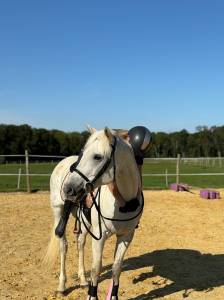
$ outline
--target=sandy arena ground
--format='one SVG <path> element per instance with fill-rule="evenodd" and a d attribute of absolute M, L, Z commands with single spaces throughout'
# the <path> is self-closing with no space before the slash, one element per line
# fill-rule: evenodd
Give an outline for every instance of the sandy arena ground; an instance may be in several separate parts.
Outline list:
<path fill-rule="evenodd" d="M 173 299 L 188 299 L 207 300 L 224 299 L 224 189 L 221 193 L 223 200 L 203 200 L 199 198 L 197 190 L 193 194 L 184 192 L 178 193 L 171 191 L 145 191 L 145 200 L 146 204 L 141 222 L 126 256 L 120 283 L 120 300 Z M 43 299 L 47 300 L 62 299 L 54 293 L 58 283 L 59 259 L 53 270 L 46 270 L 41 263 L 41 259 L 46 249 L 52 224 L 52 218 L 48 193 L 26 194 L 11 194 L 1 193 L 0 199 L 0 299 Z M 67 294 L 63 299 L 86 299 L 86 290 L 79 289 L 76 273 L 77 269 L 76 244 L 72 229 L 75 221 L 71 218 L 68 228 L 69 247 L 67 264 L 68 286 Z M 110 273 L 114 247 L 114 238 L 107 242 L 104 253 L 102 280 L 99 286 L 99 299 L 105 299 L 106 292 L 109 284 Z M 86 246 L 86 262 L 87 270 L 90 271 L 91 256 L 90 237 Z"/>

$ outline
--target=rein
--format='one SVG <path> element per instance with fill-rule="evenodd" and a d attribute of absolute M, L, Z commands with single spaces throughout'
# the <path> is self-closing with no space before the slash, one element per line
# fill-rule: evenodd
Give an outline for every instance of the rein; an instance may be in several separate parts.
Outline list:
<path fill-rule="evenodd" d="M 100 240 L 102 237 L 102 230 L 101 217 L 101 213 L 98 213 L 101 212 L 100 207 L 100 202 L 99 204 L 99 211 L 97 209 L 98 215 L 99 232 L 99 237 L 98 237 L 95 235 L 94 234 L 86 224 L 83 217 L 83 207 L 84 206 L 80 207 L 81 213 L 80 212 L 81 216 L 82 222 L 87 231 L 92 237 L 93 238 L 96 240 Z M 93 200 L 93 201 L 94 206 L 96 202 L 95 199 L 97 196 L 99 192 L 100 194 L 100 192 L 98 188 L 96 195 L 94 196 L 92 192 L 91 195 L 91 196 Z"/>
<path fill-rule="evenodd" d="M 129 218 L 123 219 L 113 218 L 105 217 L 102 213 L 100 209 L 100 199 L 101 187 L 99 187 L 97 192 L 96 196 L 91 199 L 93 199 L 93 203 L 97 211 L 100 215 L 102 218 L 103 219 L 111 221 L 122 222 L 130 221 L 136 218 L 140 215 L 143 210 L 144 206 L 144 197 L 142 192 L 141 191 L 142 201 L 143 199 L 141 207 L 138 213 L 134 216 Z M 96 197 L 98 193 L 99 191 L 99 206 L 96 201 Z"/>
<path fill-rule="evenodd" d="M 104 220 L 106 220 L 118 222 L 125 222 L 133 220 L 139 216 L 142 212 L 144 207 L 144 196 L 142 192 L 141 191 L 142 200 L 142 204 L 140 209 L 138 213 L 134 216 L 129 218 L 123 219 L 113 218 L 105 217 L 102 213 L 100 208 L 100 201 L 101 191 L 101 187 L 99 187 L 95 196 L 91 193 L 92 200 L 95 207 L 97 211 L 98 215 L 99 233 L 99 237 L 98 237 L 95 235 L 93 233 L 86 224 L 84 219 L 83 216 L 83 206 L 80 206 L 81 214 L 80 212 L 79 217 L 80 219 L 80 214 L 84 226 L 89 234 L 96 240 L 100 240 L 102 237 L 102 230 L 101 219 Z M 96 199 L 98 195 L 98 202 L 99 204 L 97 204 Z M 92 208 L 93 207 L 89 208 L 92 209 Z"/>

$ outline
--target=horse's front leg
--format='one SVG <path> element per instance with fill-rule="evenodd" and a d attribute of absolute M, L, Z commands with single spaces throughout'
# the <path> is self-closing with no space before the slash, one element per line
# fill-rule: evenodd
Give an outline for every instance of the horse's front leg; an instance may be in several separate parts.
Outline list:
<path fill-rule="evenodd" d="M 122 263 L 123 263 L 124 256 L 133 238 L 135 232 L 131 232 L 130 234 L 123 236 L 117 236 L 117 240 L 115 252 L 115 256 L 113 265 L 112 270 L 112 280 L 108 293 L 106 300 L 118 300 L 118 296 L 119 280 L 121 272 Z"/>
<path fill-rule="evenodd" d="M 60 249 L 61 263 L 60 272 L 59 281 L 58 292 L 63 293 L 65 293 L 64 292 L 66 288 L 66 283 L 67 279 L 66 272 L 65 264 L 66 260 L 66 256 L 68 247 L 67 238 L 66 240 L 65 232 L 62 238 L 60 238 Z"/>
<path fill-rule="evenodd" d="M 67 250 L 68 246 L 66 236 L 64 232 L 64 234 L 60 239 L 59 237 L 60 256 L 60 260 L 61 262 L 60 267 L 59 284 L 57 290 L 60 293 L 64 293 L 64 292 L 66 288 L 66 281 L 67 281 L 65 265 Z M 60 219 L 62 212 L 62 206 L 55 206 L 57 207 L 53 207 L 53 211 L 55 219 L 54 226 L 54 228 L 56 228 Z M 56 239 L 58 239 L 57 237 Z"/>
<path fill-rule="evenodd" d="M 106 237 L 104 234 L 101 239 L 98 241 L 99 240 L 92 239 L 92 256 L 93 260 L 92 261 L 91 278 L 91 282 L 89 288 L 87 300 L 98 300 L 97 294 L 98 280 L 101 272 L 102 264 L 102 256 L 103 248 L 105 243 Z"/>
<path fill-rule="evenodd" d="M 78 258 L 78 277 L 80 281 L 80 286 L 84 287 L 88 285 L 88 283 L 86 279 L 85 265 L 84 262 L 84 249 L 86 241 L 87 231 L 84 225 L 81 222 L 81 233 L 77 234 L 77 240 Z"/>

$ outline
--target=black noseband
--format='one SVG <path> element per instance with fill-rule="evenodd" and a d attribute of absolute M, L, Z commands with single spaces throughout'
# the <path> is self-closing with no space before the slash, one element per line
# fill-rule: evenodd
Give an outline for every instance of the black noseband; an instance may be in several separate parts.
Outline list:
<path fill-rule="evenodd" d="M 79 163 L 83 155 L 83 149 L 82 149 L 79 154 L 78 159 L 77 161 L 70 166 L 70 171 L 72 174 L 73 170 L 74 172 Z"/>

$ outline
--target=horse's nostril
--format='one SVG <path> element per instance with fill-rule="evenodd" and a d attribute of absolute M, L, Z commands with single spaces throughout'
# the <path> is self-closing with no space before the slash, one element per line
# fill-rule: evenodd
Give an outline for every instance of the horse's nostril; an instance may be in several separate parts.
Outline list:
<path fill-rule="evenodd" d="M 67 195 L 72 196 L 73 196 L 74 192 L 73 188 L 69 188 L 67 191 Z"/>
<path fill-rule="evenodd" d="M 74 188 L 70 185 L 66 185 L 64 188 L 64 193 L 69 196 L 76 196 L 76 193 Z"/>

